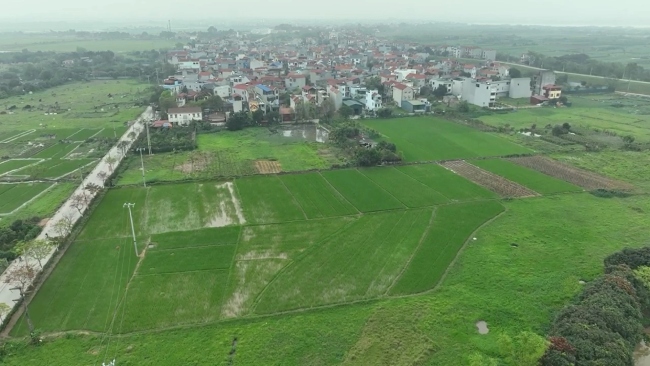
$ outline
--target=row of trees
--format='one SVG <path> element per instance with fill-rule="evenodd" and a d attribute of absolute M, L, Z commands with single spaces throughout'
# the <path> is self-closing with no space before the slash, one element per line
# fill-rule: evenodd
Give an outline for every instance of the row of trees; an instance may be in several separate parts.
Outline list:
<path fill-rule="evenodd" d="M 618 62 L 605 62 L 596 60 L 591 58 L 585 54 L 572 54 L 555 57 L 549 56 L 536 52 L 528 51 L 529 59 L 529 65 L 532 66 L 558 71 L 600 76 L 608 78 L 621 79 L 628 79 L 646 81 L 650 81 L 650 70 L 646 69 L 642 66 L 632 62 L 626 64 Z M 497 60 L 504 61 L 512 60 L 518 58 L 505 54 L 497 54 Z"/>
<path fill-rule="evenodd" d="M 625 366 L 634 365 L 633 351 L 642 339 L 643 333 L 643 314 L 650 309 L 650 246 L 639 249 L 626 249 L 605 258 L 605 274 L 586 285 L 574 303 L 561 310 L 555 319 L 550 332 L 550 347 L 541 359 L 541 365 L 547 366 L 592 365 Z"/>

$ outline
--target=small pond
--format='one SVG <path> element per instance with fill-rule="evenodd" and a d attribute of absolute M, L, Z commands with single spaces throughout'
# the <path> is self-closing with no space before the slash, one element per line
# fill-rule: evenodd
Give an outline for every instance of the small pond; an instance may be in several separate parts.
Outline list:
<path fill-rule="evenodd" d="M 284 126 L 280 127 L 279 131 L 283 137 L 291 138 L 295 138 L 302 139 L 308 141 L 313 141 L 323 143 L 327 142 L 329 133 L 326 130 L 319 126 L 314 124 L 303 124 L 305 125 L 288 126 Z"/>

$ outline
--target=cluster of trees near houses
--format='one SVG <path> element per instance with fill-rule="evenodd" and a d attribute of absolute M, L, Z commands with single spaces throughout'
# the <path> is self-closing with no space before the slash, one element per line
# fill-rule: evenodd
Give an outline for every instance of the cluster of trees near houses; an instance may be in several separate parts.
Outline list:
<path fill-rule="evenodd" d="M 364 166 L 366 167 L 379 165 L 383 163 L 394 163 L 402 161 L 402 156 L 397 152 L 397 148 L 395 144 L 382 141 L 371 146 L 367 145 L 362 145 L 358 142 L 364 134 L 369 135 L 379 135 L 374 131 L 370 130 L 361 126 L 355 122 L 342 122 L 334 125 L 331 129 L 329 136 L 329 141 L 346 152 L 351 158 L 351 164 L 357 166 Z"/>
<path fill-rule="evenodd" d="M 161 61 L 162 54 L 157 50 L 132 52 L 128 56 L 116 54 L 111 51 L 92 52 L 79 47 L 75 52 L 33 52 L 27 51 L 11 53 L 0 53 L 0 64 L 6 65 L 0 73 L 0 99 L 46 89 L 64 84 L 69 82 L 90 80 L 96 78 L 117 78 L 121 77 L 138 78 L 145 80 L 156 80 L 156 68 L 163 76 L 174 72 L 173 66 Z M 64 61 L 73 61 L 65 65 Z"/>

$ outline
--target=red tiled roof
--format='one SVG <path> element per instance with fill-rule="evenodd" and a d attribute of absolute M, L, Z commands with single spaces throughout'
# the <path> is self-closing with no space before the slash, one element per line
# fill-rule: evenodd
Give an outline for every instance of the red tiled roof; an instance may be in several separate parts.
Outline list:
<path fill-rule="evenodd" d="M 408 88 L 408 86 L 404 84 L 400 83 L 395 83 L 393 87 L 398 89 L 401 90 L 406 90 L 404 89 Z"/>

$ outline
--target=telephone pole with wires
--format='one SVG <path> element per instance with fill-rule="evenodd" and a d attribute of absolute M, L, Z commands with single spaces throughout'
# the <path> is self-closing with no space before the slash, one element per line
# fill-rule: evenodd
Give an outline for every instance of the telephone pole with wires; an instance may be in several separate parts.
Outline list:
<path fill-rule="evenodd" d="M 140 147 L 135 150 L 140 152 L 141 161 L 142 175 L 143 181 L 143 185 L 146 189 L 146 187 L 145 170 L 143 160 L 143 152 L 145 149 L 144 147 Z"/>
<path fill-rule="evenodd" d="M 137 246 L 136 237 L 134 228 L 134 224 L 132 214 L 132 207 L 134 207 L 136 203 L 124 203 L 123 207 L 124 207 L 128 208 L 131 226 L 132 232 L 133 242 L 136 256 L 139 256 Z"/>

